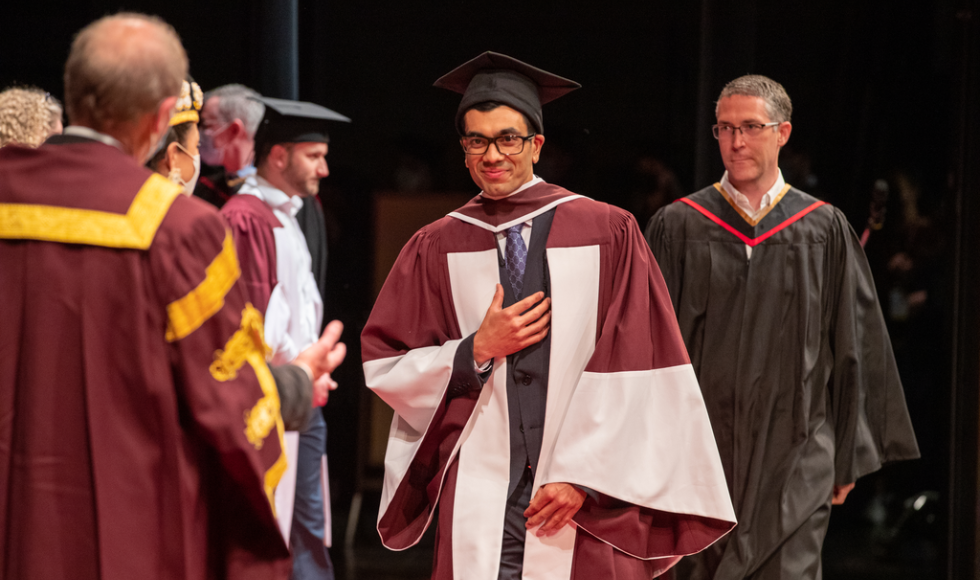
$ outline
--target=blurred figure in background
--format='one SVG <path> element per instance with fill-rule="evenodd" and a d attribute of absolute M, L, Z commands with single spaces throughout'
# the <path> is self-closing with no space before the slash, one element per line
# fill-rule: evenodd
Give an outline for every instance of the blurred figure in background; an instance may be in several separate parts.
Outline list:
<path fill-rule="evenodd" d="M 241 84 L 228 84 L 206 92 L 200 116 L 200 154 L 204 164 L 200 180 L 193 194 L 219 208 L 239 189 L 247 176 L 253 174 L 254 137 L 264 112 L 259 93 Z"/>
<path fill-rule="evenodd" d="M 259 92 L 240 84 L 228 84 L 209 91 L 204 96 L 204 105 L 201 111 L 200 154 L 204 165 L 194 195 L 220 208 L 241 188 L 247 177 L 255 173 L 255 136 L 265 111 Z M 311 267 L 322 302 L 326 301 L 325 289 L 328 250 L 326 225 L 321 204 L 317 195 L 302 199 L 302 207 L 295 217 L 304 236 L 311 258 Z"/>
<path fill-rule="evenodd" d="M 175 30 L 160 19 L 137 14 L 117 14 L 92 23 L 75 36 L 65 68 L 65 95 L 71 126 L 36 149 L 4 147 L 0 154 L 0 318 L 11 325 L 0 338 L 0 543 L 0 574 L 3 578 L 204 580 L 214 578 L 285 579 L 289 572 L 289 553 L 276 524 L 270 498 L 284 470 L 280 402 L 264 357 L 261 314 L 246 300 L 232 236 L 215 209 L 182 195 L 181 188 L 143 166 L 166 133 L 188 71 L 187 57 Z"/>
<path fill-rule="evenodd" d="M 40 89 L 32 87 L 14 87 L 0 92 L 0 148 L 9 144 L 16 144 L 28 147 L 37 147 L 52 135 L 59 134 L 63 131 L 62 116 L 64 112 L 59 101 L 48 93 Z"/>
<path fill-rule="evenodd" d="M 323 338 L 298 356 L 291 364 L 283 364 L 270 367 L 280 397 L 282 417 L 287 430 L 297 430 L 304 427 L 318 407 L 312 403 L 327 396 L 329 389 L 336 385 L 328 375 L 344 360 L 345 348 L 341 343 L 342 353 L 335 348 L 343 326 L 338 322 L 333 322 L 333 328 L 324 333 Z M 166 136 L 160 143 L 159 149 L 146 165 L 182 188 L 185 195 L 191 195 L 200 170 L 199 139 L 198 123 L 200 119 L 199 113 L 203 103 L 203 95 L 198 84 L 189 77 L 184 82 Z M 329 354 L 333 360 L 329 364 L 321 359 Z M 185 181 L 183 177 L 189 174 L 191 178 Z"/>
<path fill-rule="evenodd" d="M 635 216 L 639 224 L 644 224 L 662 207 L 683 196 L 683 191 L 675 173 L 664 163 L 659 159 L 650 155 L 645 155 L 637 160 L 634 168 L 628 208 Z"/>
<path fill-rule="evenodd" d="M 222 209 L 234 233 L 244 280 L 252 302 L 265 316 L 266 337 L 275 363 L 288 363 L 302 350 L 317 341 L 324 305 L 311 268 L 311 256 L 297 217 L 304 200 L 318 193 L 320 180 L 329 174 L 326 159 L 328 144 L 326 125 L 332 121 L 350 121 L 345 117 L 315 104 L 264 98 L 265 112 L 257 136 L 257 170 Z M 286 440 L 290 456 L 290 466 L 276 494 L 277 515 L 293 555 L 293 578 L 299 580 L 333 580 L 333 567 L 327 548 L 329 544 L 329 495 L 326 474 L 326 424 L 321 413 L 314 412 L 310 422 L 296 433 L 288 434 Z M 313 402 L 320 407 L 327 402 L 324 397 Z"/>
<path fill-rule="evenodd" d="M 199 113 L 203 103 L 203 95 L 197 83 L 188 77 L 183 83 L 174 114 L 169 123 L 169 129 L 158 150 L 147 163 L 148 167 L 167 177 L 170 181 L 180 186 L 185 195 L 192 195 L 200 174 L 201 162 L 199 147 L 200 134 L 198 129 Z"/>

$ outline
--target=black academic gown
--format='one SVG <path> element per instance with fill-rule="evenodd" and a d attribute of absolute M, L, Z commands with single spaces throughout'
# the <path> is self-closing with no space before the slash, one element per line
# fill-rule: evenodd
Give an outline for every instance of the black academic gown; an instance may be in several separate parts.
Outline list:
<path fill-rule="evenodd" d="M 228 200 L 237 193 L 245 179 L 227 173 L 223 166 L 212 166 L 203 164 L 200 176 L 193 192 L 194 196 L 206 201 L 220 210 Z"/>
<path fill-rule="evenodd" d="M 311 257 L 311 266 L 324 306 L 327 302 L 326 295 L 326 280 L 328 249 L 327 233 L 325 221 L 321 204 L 317 197 L 311 197 L 303 199 L 303 206 L 297 214 L 296 218 L 305 237 Z M 325 318 L 323 325 L 327 322 Z"/>
<path fill-rule="evenodd" d="M 646 235 L 663 273 L 708 410 L 739 523 L 729 537 L 683 563 L 693 578 L 820 578 L 820 550 L 827 526 L 833 486 L 847 484 L 891 461 L 916 458 L 918 452 L 892 350 L 865 255 L 841 211 L 789 186 L 769 212 L 754 224 L 715 185 L 661 209 L 649 222 Z M 749 260 L 746 254 L 746 244 L 754 246 Z"/>

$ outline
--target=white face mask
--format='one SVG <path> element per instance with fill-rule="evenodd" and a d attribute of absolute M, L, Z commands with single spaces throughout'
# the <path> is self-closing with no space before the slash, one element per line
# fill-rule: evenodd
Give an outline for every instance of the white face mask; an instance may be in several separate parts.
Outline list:
<path fill-rule="evenodd" d="M 185 185 L 185 194 L 189 196 L 193 194 L 195 188 L 201 172 L 201 159 L 200 155 L 194 155 L 192 158 L 195 171 L 193 176 Z"/>
<path fill-rule="evenodd" d="M 187 181 L 183 181 L 180 169 L 175 166 L 171 167 L 168 179 L 177 184 L 183 186 L 185 195 L 192 195 L 199 177 L 201 169 L 201 159 L 200 155 L 191 155 L 184 147 L 177 143 L 178 148 L 190 157 L 191 157 L 194 168 L 194 175 Z"/>

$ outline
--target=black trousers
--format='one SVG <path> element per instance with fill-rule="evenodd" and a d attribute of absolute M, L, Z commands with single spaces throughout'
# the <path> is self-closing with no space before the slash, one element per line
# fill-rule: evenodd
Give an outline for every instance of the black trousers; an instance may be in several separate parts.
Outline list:
<path fill-rule="evenodd" d="M 521 580 L 523 565 L 524 546 L 526 534 L 525 526 L 527 518 L 523 515 L 530 503 L 533 480 L 531 469 L 527 467 L 524 471 L 520 480 L 511 496 L 507 500 L 498 580 Z"/>

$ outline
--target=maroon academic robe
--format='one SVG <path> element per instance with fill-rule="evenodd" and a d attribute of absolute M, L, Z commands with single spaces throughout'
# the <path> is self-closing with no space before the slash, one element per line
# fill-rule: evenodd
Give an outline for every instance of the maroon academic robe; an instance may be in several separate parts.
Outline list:
<path fill-rule="evenodd" d="M 290 561 L 271 509 L 270 496 L 284 468 L 278 395 L 264 358 L 261 315 L 246 302 L 231 236 L 217 212 L 203 202 L 181 195 L 177 187 L 107 144 L 61 136 L 34 150 L 11 147 L 0 150 L 0 317 L 6 329 L 0 336 L 0 505 L 0 576 L 5 578 L 82 580 L 286 578 Z"/>
<path fill-rule="evenodd" d="M 249 298 L 261 313 L 265 313 L 273 290 L 277 284 L 277 265 L 276 244 L 273 229 L 282 226 L 271 209 L 264 201 L 253 195 L 234 195 L 224 205 L 221 210 L 232 229 L 238 254 L 241 258 L 242 280 Z"/>
<path fill-rule="evenodd" d="M 524 577 L 551 580 L 608 578 L 647 579 L 672 565 L 679 556 L 699 551 L 734 527 L 734 516 L 708 418 L 659 270 L 630 214 L 542 182 L 499 202 L 478 197 L 462 208 L 420 230 L 403 249 L 386 282 L 362 335 L 366 383 L 395 410 L 386 457 L 386 472 L 378 528 L 386 547 L 402 550 L 416 543 L 440 506 L 434 578 L 497 579 L 509 477 L 509 436 L 506 358 L 496 359 L 487 383 L 472 396 L 446 397 L 456 378 L 473 366 L 472 353 L 457 358 L 459 346 L 478 329 L 500 280 L 496 233 L 554 209 L 546 250 L 552 304 L 551 349 L 543 440 L 532 487 L 562 481 L 594 490 L 571 524 L 549 539 L 527 533 L 523 565 Z"/>

